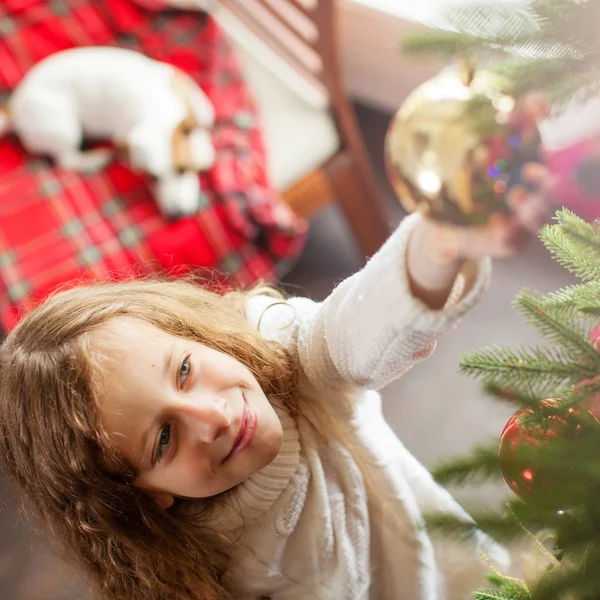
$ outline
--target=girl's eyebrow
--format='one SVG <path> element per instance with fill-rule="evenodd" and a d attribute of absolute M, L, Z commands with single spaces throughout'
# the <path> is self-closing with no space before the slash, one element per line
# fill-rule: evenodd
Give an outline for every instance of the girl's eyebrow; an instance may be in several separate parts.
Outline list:
<path fill-rule="evenodd" d="M 171 364 L 173 359 L 175 342 L 173 342 L 166 351 L 163 360 L 163 373 L 165 377 L 168 377 L 171 369 Z"/>

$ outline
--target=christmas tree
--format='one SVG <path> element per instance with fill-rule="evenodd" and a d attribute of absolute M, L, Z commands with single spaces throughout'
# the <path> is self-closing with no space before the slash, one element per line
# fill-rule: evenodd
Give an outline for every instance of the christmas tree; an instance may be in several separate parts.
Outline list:
<path fill-rule="evenodd" d="M 469 479 L 497 477 L 502 473 L 522 499 L 516 498 L 507 504 L 505 514 L 473 514 L 478 526 L 500 541 L 529 535 L 535 542 L 532 552 L 539 552 L 545 568 L 532 580 L 520 581 L 494 573 L 490 579 L 497 589 L 477 592 L 477 600 L 555 600 L 567 598 L 574 600 L 599 600 L 600 594 L 600 526 L 600 380 L 599 323 L 600 315 L 600 227 L 585 222 L 564 208 L 555 217 L 557 223 L 544 228 L 540 234 L 543 243 L 558 261 L 582 280 L 581 284 L 570 286 L 547 295 L 524 291 L 515 300 L 516 309 L 550 342 L 547 346 L 512 349 L 492 347 L 462 358 L 461 367 L 464 372 L 482 379 L 488 392 L 504 402 L 512 402 L 521 409 L 517 423 L 518 443 L 513 445 L 504 437 L 505 452 L 498 452 L 498 441 L 475 449 L 469 456 L 440 465 L 433 475 L 443 484 L 462 483 Z M 429 526 L 462 533 L 471 526 L 441 516 L 431 516 Z"/>
<path fill-rule="evenodd" d="M 504 402 L 512 402 L 522 409 L 516 422 L 517 444 L 512 444 L 508 437 L 503 438 L 504 452 L 499 452 L 497 441 L 474 450 L 469 456 L 442 464 L 433 475 L 443 484 L 462 483 L 469 479 L 504 476 L 522 498 L 508 502 L 505 514 L 473 514 L 478 526 L 500 541 L 529 535 L 534 541 L 532 553 L 539 552 L 545 568 L 531 580 L 520 581 L 494 573 L 490 578 L 496 589 L 476 593 L 477 600 L 555 600 L 567 598 L 575 600 L 599 600 L 600 594 L 600 540 L 600 402 L 600 362 L 598 321 L 600 317 L 600 228 L 585 222 L 564 208 L 556 216 L 557 223 L 546 227 L 540 234 L 543 243 L 559 262 L 581 279 L 582 283 L 546 295 L 525 291 L 516 298 L 515 305 L 523 315 L 550 342 L 547 346 L 513 349 L 492 347 L 462 358 L 461 367 L 464 372 L 482 378 L 488 392 Z M 462 533 L 471 526 L 442 516 L 430 517 L 430 526 Z"/>
<path fill-rule="evenodd" d="M 436 54 L 447 57 L 474 57 L 483 62 L 494 61 L 499 53 L 504 59 L 496 68 L 511 79 L 517 90 L 523 92 L 533 89 L 542 89 L 550 94 L 553 106 L 559 109 L 569 102 L 596 96 L 600 87 L 600 38 L 597 33 L 600 20 L 600 0 L 535 0 L 518 4 L 501 0 L 500 2 L 462 2 L 450 8 L 438 18 L 438 25 L 443 27 L 423 34 L 405 37 L 402 42 L 402 51 L 411 54 Z"/>
<path fill-rule="evenodd" d="M 545 295 L 524 290 L 515 300 L 515 306 L 549 343 L 541 347 L 512 349 L 492 347 L 462 358 L 461 367 L 464 372 L 481 379 L 489 393 L 501 401 L 514 403 L 518 414 L 505 430 L 499 450 L 497 441 L 476 449 L 469 455 L 443 464 L 433 473 L 442 484 L 461 484 L 469 480 L 503 476 L 517 495 L 501 513 L 473 514 L 476 525 L 502 542 L 521 537 L 531 541 L 529 551 L 515 558 L 524 564 L 521 580 L 494 571 L 490 576 L 490 589 L 475 592 L 476 600 L 600 600 L 600 507 L 600 246 L 600 225 L 588 224 L 564 208 L 555 216 L 556 223 L 545 228 L 539 235 L 555 259 L 578 277 L 582 283 Z M 600 17 L 600 0 L 534 0 L 524 7 L 513 4 L 463 3 L 444 14 L 444 27 L 402 40 L 403 51 L 412 54 L 436 54 L 491 67 L 509 78 L 518 94 L 541 89 L 549 95 L 555 109 L 596 96 L 600 85 L 600 38 L 596 32 Z M 428 521 L 431 527 L 462 534 L 473 526 L 434 514 Z"/>

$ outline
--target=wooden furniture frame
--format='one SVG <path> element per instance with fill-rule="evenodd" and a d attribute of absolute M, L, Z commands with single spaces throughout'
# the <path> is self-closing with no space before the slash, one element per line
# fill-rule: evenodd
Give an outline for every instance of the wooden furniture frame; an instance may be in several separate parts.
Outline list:
<path fill-rule="evenodd" d="M 338 0 L 220 0 L 220 4 L 231 12 L 292 67 L 313 90 L 324 95 L 337 128 L 341 141 L 340 150 L 326 162 L 284 192 L 285 201 L 299 214 L 308 218 L 329 203 L 336 202 L 342 210 L 354 235 L 357 245 L 366 256 L 370 256 L 382 245 L 389 233 L 388 221 L 378 183 L 364 144 L 354 111 L 344 85 L 338 50 Z"/>

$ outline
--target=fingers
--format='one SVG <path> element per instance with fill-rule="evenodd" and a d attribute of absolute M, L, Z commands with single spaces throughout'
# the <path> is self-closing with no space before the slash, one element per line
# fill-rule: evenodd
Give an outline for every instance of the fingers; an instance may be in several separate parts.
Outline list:
<path fill-rule="evenodd" d="M 523 250 L 531 239 L 550 219 L 553 209 L 553 192 L 557 178 L 543 164 L 531 163 L 524 166 L 521 173 L 522 181 L 534 188 L 533 192 L 524 185 L 516 185 L 507 193 L 506 201 L 510 210 L 510 215 L 499 214 L 493 215 L 485 226 L 472 228 L 441 226 L 439 243 L 440 247 L 447 248 L 452 257 L 459 256 L 463 258 L 477 259 L 487 255 L 493 258 L 505 258 L 514 256 Z"/>
<path fill-rule="evenodd" d="M 521 174 L 522 180 L 540 187 L 544 185 L 547 180 L 551 179 L 552 176 L 550 170 L 545 165 L 538 163 L 529 163 L 522 166 Z"/>
<path fill-rule="evenodd" d="M 511 209 L 513 218 L 516 223 L 525 230 L 531 233 L 537 233 L 548 221 L 551 213 L 547 199 L 543 195 L 536 193 L 529 193 L 523 186 L 516 186 L 508 195 L 507 200 Z"/>
<path fill-rule="evenodd" d="M 529 232 L 535 233 L 548 222 L 552 212 L 552 190 L 556 180 L 545 166 L 535 163 L 524 165 L 522 172 L 522 178 L 525 183 L 532 184 L 536 189 L 532 192 L 521 185 L 517 185 L 508 192 L 506 200 L 516 222 Z"/>
<path fill-rule="evenodd" d="M 506 258 L 516 255 L 524 249 L 531 238 L 531 233 L 516 221 L 504 215 L 499 214 L 493 216 L 486 226 L 472 229 L 460 228 L 455 228 L 454 233 L 456 237 L 457 250 L 459 255 L 464 258 L 477 259 L 487 255 L 493 258 Z"/>
<path fill-rule="evenodd" d="M 547 167 L 538 163 L 531 163 L 524 165 L 522 171 L 522 179 L 526 182 L 536 186 L 540 195 L 544 196 L 547 202 L 550 203 L 554 200 L 557 186 L 560 180 L 559 176 L 554 173 Z"/>

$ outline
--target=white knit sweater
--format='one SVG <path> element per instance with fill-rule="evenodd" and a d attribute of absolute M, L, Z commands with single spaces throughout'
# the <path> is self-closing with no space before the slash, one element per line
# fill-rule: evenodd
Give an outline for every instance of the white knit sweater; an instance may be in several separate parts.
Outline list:
<path fill-rule="evenodd" d="M 234 503 L 216 514 L 214 526 L 240 534 L 227 579 L 242 592 L 239 599 L 306 600 L 310 599 L 373 600 L 464 600 L 484 582 L 483 574 L 490 568 L 481 557 L 482 551 L 504 569 L 509 561 L 505 552 L 477 531 L 466 543 L 432 541 L 422 526 L 422 513 L 435 508 L 468 518 L 464 512 L 404 447 L 382 417 L 380 394 L 375 391 L 430 354 L 437 338 L 456 324 L 457 320 L 475 304 L 489 281 L 489 260 L 480 262 L 474 283 L 440 311 L 431 310 L 411 295 L 406 271 L 405 256 L 408 236 L 420 217 L 409 216 L 387 242 L 360 272 L 343 282 L 322 304 L 298 297 L 269 307 L 275 300 L 262 296 L 251 300 L 247 317 L 259 326 L 264 337 L 285 345 L 296 355 L 309 382 L 324 392 L 322 402 L 329 402 L 350 425 L 353 438 L 365 448 L 381 501 L 369 502 L 361 473 L 349 452 L 335 443 L 324 445 L 303 417 L 297 423 L 277 407 L 284 429 L 283 445 L 275 461 L 234 490 Z M 350 382 L 353 410 L 349 415 L 336 400 Z"/>

